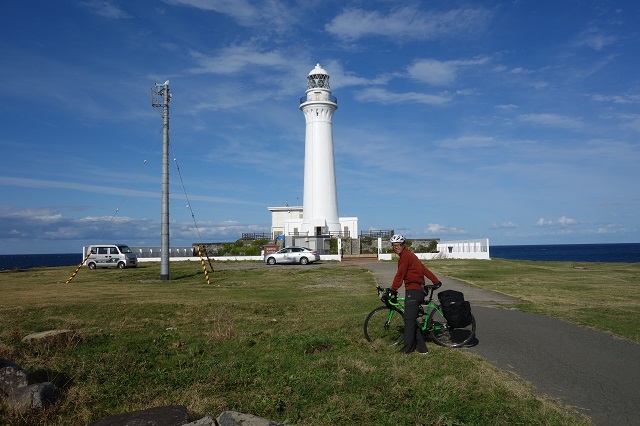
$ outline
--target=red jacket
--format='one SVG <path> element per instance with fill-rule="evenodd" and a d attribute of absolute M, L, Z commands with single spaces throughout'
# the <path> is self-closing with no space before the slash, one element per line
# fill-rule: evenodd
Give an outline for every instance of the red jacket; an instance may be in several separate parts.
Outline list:
<path fill-rule="evenodd" d="M 398 267 L 397 272 L 392 283 L 391 290 L 398 291 L 404 280 L 405 290 L 420 290 L 425 283 L 424 276 L 426 276 L 433 284 L 437 284 L 439 280 L 430 270 L 425 267 L 415 254 L 406 248 L 399 254 Z"/>

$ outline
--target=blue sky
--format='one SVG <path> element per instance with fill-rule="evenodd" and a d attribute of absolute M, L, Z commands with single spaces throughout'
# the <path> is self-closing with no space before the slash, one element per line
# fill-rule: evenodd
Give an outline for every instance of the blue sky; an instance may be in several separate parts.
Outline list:
<path fill-rule="evenodd" d="M 329 73 L 332 92 L 339 99 L 333 127 L 340 216 L 358 216 L 360 230 L 392 229 L 410 238 L 470 239 L 489 238 L 491 245 L 577 243 L 640 242 L 640 50 L 640 4 L 636 1 L 382 1 L 122 0 L 51 1 L 13 0 L 4 3 L 0 21 L 0 254 L 78 252 L 83 245 L 105 240 L 140 246 L 160 245 L 162 117 L 151 105 L 150 92 L 155 83 L 171 82 L 171 247 L 206 241 L 235 241 L 244 232 L 270 232 L 270 206 L 303 205 L 304 118 L 298 104 L 306 89 L 306 76 L 318 62 Z"/>

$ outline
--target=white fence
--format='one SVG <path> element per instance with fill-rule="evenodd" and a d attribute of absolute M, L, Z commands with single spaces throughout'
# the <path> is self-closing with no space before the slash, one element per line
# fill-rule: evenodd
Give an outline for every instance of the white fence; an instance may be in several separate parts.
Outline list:
<path fill-rule="evenodd" d="M 457 241 L 441 242 L 437 244 L 437 253 L 415 253 L 419 259 L 423 260 L 440 259 L 490 259 L 489 250 L 489 239 L 478 239 L 476 240 L 461 240 Z M 392 260 L 392 253 L 381 253 L 381 238 L 378 244 L 379 249 L 378 260 Z"/>

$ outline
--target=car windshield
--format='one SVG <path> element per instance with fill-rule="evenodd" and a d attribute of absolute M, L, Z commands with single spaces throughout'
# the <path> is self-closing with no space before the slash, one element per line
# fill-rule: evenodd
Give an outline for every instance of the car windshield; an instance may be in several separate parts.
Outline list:
<path fill-rule="evenodd" d="M 120 249 L 121 253 L 132 253 L 132 251 L 128 246 L 124 245 L 119 245 L 118 248 Z"/>

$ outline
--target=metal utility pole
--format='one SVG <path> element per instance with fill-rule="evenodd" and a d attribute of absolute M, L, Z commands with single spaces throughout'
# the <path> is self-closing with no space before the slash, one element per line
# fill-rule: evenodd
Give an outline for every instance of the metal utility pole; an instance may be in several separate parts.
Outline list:
<path fill-rule="evenodd" d="M 162 192 L 161 215 L 161 253 L 160 280 L 170 280 L 169 265 L 170 261 L 169 228 L 169 104 L 171 96 L 169 93 L 169 80 L 162 84 L 156 83 L 154 88 L 152 88 L 152 107 L 163 107 L 163 140 L 162 179 Z"/>

